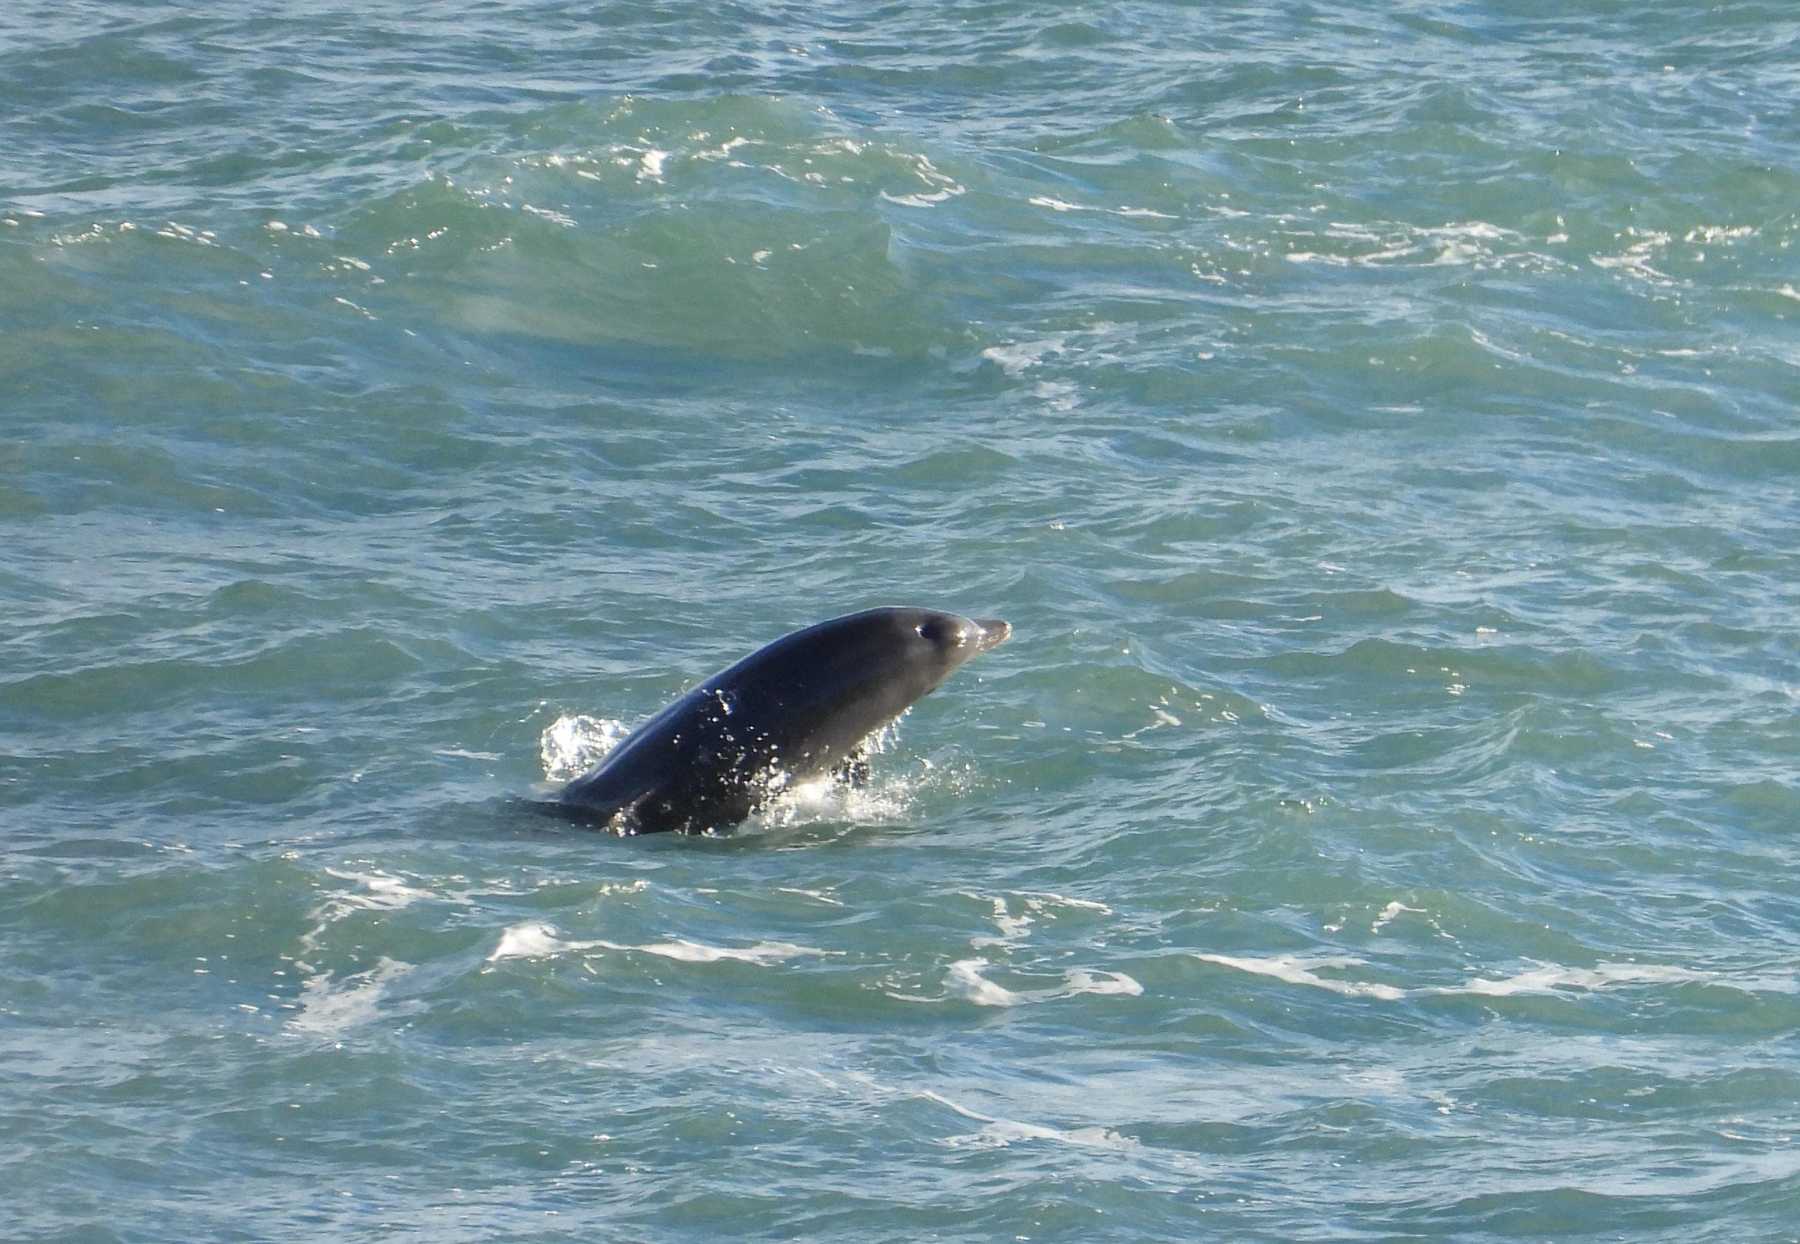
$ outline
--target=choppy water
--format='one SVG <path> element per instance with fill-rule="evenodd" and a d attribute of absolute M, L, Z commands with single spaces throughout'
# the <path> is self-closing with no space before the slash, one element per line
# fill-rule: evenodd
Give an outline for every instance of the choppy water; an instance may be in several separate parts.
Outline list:
<path fill-rule="evenodd" d="M 1800 161 L 1800 19 L 1776 3 L 590 5 L 501 2 L 479 6 L 23 4 L 0 18 L 0 1235 L 23 1239 L 1540 1239 L 1793 1240 L 1800 1217 L 1800 552 Z M 788 803 L 733 839 L 612 840 L 524 818 L 508 799 L 760 642 L 838 611 L 893 601 L 1007 617 L 1017 632 L 906 718 L 866 791 Z"/>

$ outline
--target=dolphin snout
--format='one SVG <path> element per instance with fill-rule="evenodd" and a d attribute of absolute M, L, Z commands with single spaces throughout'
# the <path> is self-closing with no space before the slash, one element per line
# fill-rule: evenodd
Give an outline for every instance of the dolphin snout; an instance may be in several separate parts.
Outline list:
<path fill-rule="evenodd" d="M 1012 629 L 1008 622 L 998 619 L 974 619 L 979 631 L 973 638 L 977 652 L 985 652 L 1002 644 L 1010 637 Z"/>

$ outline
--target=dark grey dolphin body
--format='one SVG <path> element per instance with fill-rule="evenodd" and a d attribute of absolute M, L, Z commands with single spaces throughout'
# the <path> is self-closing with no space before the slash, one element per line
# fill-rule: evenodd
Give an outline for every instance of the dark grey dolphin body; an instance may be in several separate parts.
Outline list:
<path fill-rule="evenodd" d="M 588 773 L 567 784 L 544 809 L 575 819 L 632 833 L 703 830 L 729 827 L 751 814 L 784 782 L 802 782 L 856 762 L 861 743 L 939 685 L 968 659 L 1005 641 L 1012 630 L 1005 621 L 972 619 L 926 609 L 889 607 L 850 614 L 789 634 L 706 680 L 634 731 Z"/>

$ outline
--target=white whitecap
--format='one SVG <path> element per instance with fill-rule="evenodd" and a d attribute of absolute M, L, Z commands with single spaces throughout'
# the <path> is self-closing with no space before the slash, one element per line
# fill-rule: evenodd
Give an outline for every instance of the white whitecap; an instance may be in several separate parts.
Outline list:
<path fill-rule="evenodd" d="M 1123 973 L 1079 968 L 1065 970 L 1062 986 L 1035 990 L 1014 991 L 986 978 L 981 971 L 991 965 L 986 958 L 972 958 L 952 963 L 946 975 L 946 984 L 952 995 L 979 1006 L 1011 1007 L 1029 1003 L 1058 1000 L 1083 994 L 1138 996 L 1144 992 L 1141 983 Z M 925 999 L 909 998 L 905 1000 L 929 1001 Z"/>
<path fill-rule="evenodd" d="M 1473 977 L 1463 984 L 1405 989 L 1376 982 L 1353 981 L 1322 976 L 1314 969 L 1356 967 L 1366 962 L 1352 956 L 1328 956 L 1304 959 L 1287 955 L 1259 958 L 1196 953 L 1199 960 L 1349 996 L 1395 1001 L 1411 996 L 1453 996 L 1506 997 L 1522 995 L 1562 995 L 1569 992 L 1595 992 L 1624 987 L 1682 984 L 1712 984 L 1754 992 L 1800 993 L 1800 974 L 1782 973 L 1735 977 L 1667 964 L 1601 963 L 1587 969 L 1544 963 L 1503 978 Z"/>
<path fill-rule="evenodd" d="M 1197 959 L 1253 974 L 1271 977 L 1288 983 L 1305 985 L 1353 997 L 1370 997 L 1388 1001 L 1399 1000 L 1405 996 L 1406 990 L 1385 984 L 1348 981 L 1320 976 L 1314 968 L 1356 966 L 1364 961 L 1351 957 L 1329 957 L 1307 960 L 1285 955 L 1263 958 L 1196 953 Z"/>
<path fill-rule="evenodd" d="M 1140 996 L 1144 991 L 1142 984 L 1127 974 L 1102 970 L 1072 969 L 1065 973 L 1067 984 L 1066 995 L 1085 994 Z"/>
<path fill-rule="evenodd" d="M 953 185 L 928 193 L 915 193 L 903 195 L 893 195 L 884 190 L 879 193 L 881 198 L 896 205 L 912 207 L 929 207 L 964 193 L 966 188 Z"/>
<path fill-rule="evenodd" d="M 1502 997 L 1523 994 L 1554 994 L 1565 990 L 1596 991 L 1619 985 L 1672 984 L 1705 982 L 1711 978 L 1705 973 L 1668 965 L 1602 963 L 1587 969 L 1547 964 L 1501 979 L 1473 978 L 1464 985 L 1421 992 Z"/>
<path fill-rule="evenodd" d="M 948 971 L 947 983 L 952 990 L 969 1002 L 984 1006 L 1011 1007 L 1024 1000 L 1021 995 L 988 980 L 981 975 L 981 969 L 990 965 L 987 959 L 976 958 L 954 962 Z"/>
<path fill-rule="evenodd" d="M 770 965 L 803 955 L 824 955 L 826 951 L 784 942 L 763 941 L 748 947 L 725 947 L 678 939 L 642 944 L 623 944 L 600 939 L 572 940 L 562 938 L 554 927 L 544 922 L 528 922 L 506 928 L 487 962 L 516 958 L 550 958 L 570 952 L 606 951 L 643 953 L 690 963 L 733 961 Z"/>
<path fill-rule="evenodd" d="M 1014 915 L 1009 913 L 1007 901 L 1002 897 L 992 898 L 993 914 L 992 918 L 1004 941 L 1022 940 L 1035 921 L 1030 913 Z"/>
<path fill-rule="evenodd" d="M 572 942 L 561 939 L 552 925 L 541 922 L 529 922 L 509 927 L 504 931 L 496 948 L 487 958 L 488 963 L 513 958 L 549 958 L 568 951 L 590 948 L 597 944 L 592 942 Z"/>

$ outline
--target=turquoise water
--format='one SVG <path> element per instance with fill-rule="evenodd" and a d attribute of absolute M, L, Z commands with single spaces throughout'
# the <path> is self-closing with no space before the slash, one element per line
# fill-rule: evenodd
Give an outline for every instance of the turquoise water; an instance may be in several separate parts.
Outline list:
<path fill-rule="evenodd" d="M 476 6 L 23 4 L 0 17 L 0 1235 L 12 1240 L 861 1240 L 1793 1240 L 1800 1229 L 1800 423 L 1800 19 L 1781 3 L 586 5 L 503 1 Z M 860 791 L 803 791 L 731 837 L 618 840 L 522 815 L 516 797 L 575 767 L 706 674 L 787 630 L 863 605 L 906 602 L 1010 619 L 1016 634 L 911 712 Z"/>

